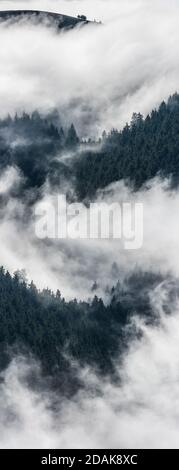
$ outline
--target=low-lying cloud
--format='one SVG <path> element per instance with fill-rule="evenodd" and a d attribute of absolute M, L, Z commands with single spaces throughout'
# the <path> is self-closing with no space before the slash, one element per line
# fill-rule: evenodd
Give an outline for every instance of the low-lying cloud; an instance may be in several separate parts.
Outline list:
<path fill-rule="evenodd" d="M 69 1 L 48 1 L 24 2 L 1 2 L 2 9 L 19 7 L 27 9 L 29 7 L 54 10 L 66 13 L 76 14 L 82 11 L 92 17 L 96 16 L 103 21 L 103 25 L 99 26 L 79 28 L 65 33 L 57 34 L 56 30 L 42 25 L 37 26 L 26 22 L 14 26 L 0 25 L 0 41 L 6 46 L 0 52 L 1 75 L 0 80 L 0 87 L 1 115 L 23 110 L 32 111 L 36 108 L 45 111 L 57 107 L 60 111 L 64 121 L 74 121 L 81 135 L 96 135 L 106 128 L 116 127 L 121 128 L 131 116 L 134 111 L 140 111 L 146 115 L 154 107 L 178 89 L 179 58 L 177 51 L 179 40 L 179 36 L 177 19 L 179 6 L 177 2 L 155 1 L 121 0 Z"/>
<path fill-rule="evenodd" d="M 8 199 L 0 221 L 0 242 L 1 246 L 0 263 L 12 272 L 18 269 L 25 269 L 29 280 L 33 279 L 39 288 L 48 287 L 54 290 L 59 289 L 66 298 L 88 299 L 91 294 L 91 288 L 95 280 L 99 286 L 98 295 L 104 296 L 107 283 L 111 288 L 118 281 L 137 268 L 146 271 L 161 272 L 165 277 L 169 272 L 174 276 L 179 277 L 179 266 L 177 254 L 179 250 L 179 221 L 178 216 L 179 192 L 169 190 L 169 181 L 162 181 L 156 178 L 147 188 L 134 193 L 121 182 L 112 185 L 97 195 L 96 202 L 104 202 L 108 204 L 128 202 L 133 204 L 138 203 L 143 204 L 143 225 L 144 235 L 142 248 L 134 250 L 125 250 L 121 240 L 109 239 L 102 240 L 82 239 L 65 239 L 61 240 L 55 239 L 39 240 L 36 235 L 36 225 L 35 206 L 32 211 L 27 210 L 26 204 L 15 197 Z M 56 200 L 57 194 L 50 188 L 45 186 L 41 201 L 47 203 Z"/>

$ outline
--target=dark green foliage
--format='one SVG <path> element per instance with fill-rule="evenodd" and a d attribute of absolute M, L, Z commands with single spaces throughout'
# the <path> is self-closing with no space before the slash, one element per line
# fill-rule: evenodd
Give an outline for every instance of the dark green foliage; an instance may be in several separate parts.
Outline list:
<path fill-rule="evenodd" d="M 164 177 L 172 177 L 172 184 L 177 185 L 179 181 L 179 95 L 175 94 L 174 96 L 170 97 L 167 104 L 163 102 L 160 106 L 158 111 L 154 111 L 144 119 L 141 114 L 133 114 L 130 126 L 128 123 L 121 132 L 113 129 L 108 136 L 103 133 L 102 147 L 100 151 L 83 152 L 81 159 L 77 163 L 76 168 L 77 184 L 77 188 L 80 198 L 91 197 L 95 194 L 96 190 L 119 180 L 123 179 L 130 183 L 134 189 L 138 189 L 146 182 L 157 175 Z"/>
<path fill-rule="evenodd" d="M 76 132 L 74 125 L 72 124 L 68 131 L 66 140 L 65 144 L 66 142 L 66 147 L 74 150 L 79 143 L 79 139 Z"/>
<path fill-rule="evenodd" d="M 132 316 L 136 314 L 145 317 L 149 321 L 153 321 L 153 317 L 148 292 L 161 282 L 161 277 L 151 274 L 136 273 L 132 276 L 121 286 L 119 282 L 116 287 L 110 290 L 110 302 L 106 307 L 101 299 L 95 296 L 91 302 L 78 302 L 74 300 L 66 303 L 58 290 L 55 294 L 47 289 L 39 293 L 34 284 L 27 285 L 24 272 L 16 272 L 13 277 L 1 267 L 0 272 L 0 349 L 1 367 L 5 366 L 8 360 L 7 352 L 9 347 L 15 347 L 20 351 L 31 353 L 41 361 L 44 373 L 57 377 L 68 370 L 68 362 L 65 358 L 66 354 L 83 365 L 88 364 L 93 365 L 104 373 L 112 370 L 112 360 L 121 353 L 126 345 L 127 326 L 130 322 Z"/>
<path fill-rule="evenodd" d="M 71 173 L 67 166 L 58 160 L 62 154 L 70 149 L 76 149 L 79 142 L 79 139 L 73 124 L 70 127 L 65 134 L 60 122 L 59 114 L 55 112 L 49 114 L 46 118 L 42 116 L 35 110 L 31 116 L 25 113 L 21 116 L 16 115 L 13 119 L 9 116 L 5 119 L 0 121 L 0 171 L 9 165 L 17 166 L 25 177 L 25 188 L 41 187 L 48 177 L 53 184 L 60 184 L 61 179 L 66 178 L 70 179 Z"/>
<path fill-rule="evenodd" d="M 61 185 L 64 180 L 72 183 L 76 190 L 79 199 L 89 198 L 94 196 L 97 190 L 119 180 L 123 179 L 136 190 L 149 180 L 159 174 L 162 178 L 171 177 L 171 181 L 174 186 L 178 185 L 179 179 L 179 94 L 174 95 L 170 97 L 167 104 L 163 102 L 157 111 L 155 110 L 143 120 L 142 114 L 133 114 L 130 125 L 126 124 L 125 128 L 120 132 L 114 129 L 107 135 L 105 131 L 99 142 L 93 143 L 89 152 L 89 142 L 81 144 L 73 123 L 66 131 L 62 128 L 58 111 L 54 110 L 45 117 L 40 116 L 37 111 L 30 116 L 25 113 L 21 117 L 17 116 L 13 119 L 9 116 L 4 120 L 0 120 L 0 170 L 9 165 L 18 166 L 26 179 L 25 187 L 40 188 L 47 179 L 55 186 L 60 189 Z M 67 154 L 67 159 L 62 158 Z"/>

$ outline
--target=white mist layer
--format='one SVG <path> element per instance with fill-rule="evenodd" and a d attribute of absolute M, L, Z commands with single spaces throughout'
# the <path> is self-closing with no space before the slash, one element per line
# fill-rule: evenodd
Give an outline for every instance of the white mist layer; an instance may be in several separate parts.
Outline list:
<path fill-rule="evenodd" d="M 14 198 L 10 198 L 4 211 L 1 215 L 0 226 L 0 265 L 2 265 L 12 273 L 17 269 L 25 269 L 29 280 L 33 280 L 39 288 L 49 287 L 53 290 L 60 289 L 63 295 L 68 299 L 74 298 L 83 299 L 88 299 L 91 294 L 91 287 L 96 280 L 99 285 L 97 294 L 103 296 L 107 283 L 111 288 L 118 280 L 123 278 L 137 268 L 146 271 L 161 272 L 164 276 L 169 272 L 174 276 L 179 277 L 179 217 L 178 213 L 179 201 L 179 192 L 167 190 L 168 183 L 155 179 L 148 190 L 143 190 L 133 194 L 122 182 L 114 184 L 98 195 L 97 202 L 116 203 L 122 204 L 124 202 L 143 203 L 144 218 L 143 222 L 144 234 L 143 246 L 139 249 L 130 251 L 126 250 L 120 240 L 91 240 L 71 239 L 42 241 L 38 239 L 35 232 L 36 226 L 36 218 L 31 216 L 25 223 L 21 222 L 28 209 Z M 43 201 L 50 203 L 58 196 L 50 193 L 45 187 Z"/>
<path fill-rule="evenodd" d="M 179 41 L 178 21 L 179 7 L 178 2 L 170 2 L 158 0 L 153 1 L 123 0 L 74 1 L 18 2 L 0 2 L 1 9 L 20 7 L 30 8 L 30 6 L 76 14 L 82 11 L 90 15 L 96 16 L 105 22 L 102 26 L 76 29 L 64 34 L 57 34 L 55 30 L 22 22 L 20 26 L 15 25 L 10 27 L 0 24 L 0 40 L 6 47 L 0 51 L 0 62 L 1 66 L 0 89 L 1 115 L 24 110 L 31 112 L 36 108 L 45 111 L 57 107 L 60 111 L 64 120 L 73 120 L 81 135 L 95 135 L 101 132 L 104 128 L 109 129 L 113 126 L 120 128 L 129 120 L 134 111 L 139 111 L 146 115 L 154 107 L 178 89 L 179 61 L 178 47 Z"/>
<path fill-rule="evenodd" d="M 0 196 L 8 195 L 11 190 L 12 189 L 16 189 L 16 187 L 18 187 L 21 181 L 21 177 L 20 172 L 18 169 L 11 166 L 10 166 L 0 174 Z"/>
<path fill-rule="evenodd" d="M 0 8 L 29 7 L 55 10 L 69 14 L 86 13 L 92 18 L 102 19 L 105 23 L 102 27 L 77 30 L 59 35 L 53 30 L 26 24 L 10 27 L 0 26 L 0 41 L 6 46 L 0 50 L 1 75 L 0 86 L 1 116 L 23 110 L 32 111 L 36 108 L 46 111 L 55 106 L 61 110 L 63 117 L 74 121 L 82 135 L 88 132 L 95 135 L 104 128 L 109 129 L 113 126 L 121 128 L 130 117 L 133 111 L 140 111 L 145 114 L 178 89 L 179 63 L 178 45 L 179 41 L 178 19 L 179 5 L 176 1 L 124 1 L 93 0 L 75 1 L 0 1 Z M 20 360 L 14 360 L 1 378 L 5 380 L 0 384 L 0 448 L 32 447 L 55 448 L 75 447 L 108 448 L 170 448 L 178 447 L 179 400 L 179 315 L 178 308 L 168 319 L 161 309 L 159 292 L 155 295 L 155 307 L 163 315 L 160 328 L 143 326 L 143 340 L 133 342 L 122 368 L 122 386 L 113 386 L 109 380 L 103 382 L 92 372 L 81 371 L 88 390 L 93 386 L 99 391 L 92 396 L 87 390 L 70 402 L 63 402 L 55 415 L 50 411 L 51 395 L 34 392 L 26 386 L 25 377 L 29 370 L 27 364 Z M 25 226 L 21 219 L 27 208 L 13 198 L 7 200 L 6 210 L 1 214 L 0 227 L 0 264 L 12 272 L 18 269 L 26 268 L 28 279 L 33 279 L 39 288 L 48 286 L 54 290 L 59 288 L 67 299 L 72 297 L 89 298 L 91 285 L 96 280 L 100 282 L 99 295 L 103 295 L 106 283 L 113 285 L 117 279 L 137 268 L 165 273 L 169 272 L 179 277 L 179 193 L 166 191 L 165 185 L 156 179 L 148 191 L 144 190 L 134 194 L 121 183 L 111 186 L 111 192 L 100 193 L 98 199 L 108 202 L 142 202 L 144 206 L 144 247 L 131 253 L 122 251 L 119 242 L 105 241 L 66 241 L 46 244 L 36 239 L 34 221 L 31 217 Z M 20 182 L 20 176 L 16 169 L 9 169 L 0 177 L 0 195 L 6 197 Z M 45 190 L 43 200 L 50 200 L 54 195 Z M 117 264 L 118 272 L 113 272 L 113 263 Z"/>
<path fill-rule="evenodd" d="M 163 312 L 160 327 L 139 326 L 143 329 L 143 338 L 139 341 L 133 341 L 121 367 L 116 364 L 116 372 L 123 376 L 121 385 L 113 385 L 109 379 L 99 379 L 92 371 L 86 370 L 78 371 L 85 383 L 85 390 L 77 394 L 73 400 L 60 400 L 55 413 L 50 411 L 52 400 L 50 393 L 33 392 L 27 385 L 25 379 L 31 367 L 26 364 L 22 359 L 14 359 L 5 373 L 1 375 L 2 381 L 0 399 L 0 448 L 7 448 L 129 448 L 178 448 L 179 397 L 179 314 L 178 310 L 167 318 Z M 2 433 L 5 425 L 6 432 Z"/>

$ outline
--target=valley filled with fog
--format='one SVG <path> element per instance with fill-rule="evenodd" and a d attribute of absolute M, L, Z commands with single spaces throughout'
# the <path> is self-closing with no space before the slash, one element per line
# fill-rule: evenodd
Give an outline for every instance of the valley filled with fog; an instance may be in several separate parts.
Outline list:
<path fill-rule="evenodd" d="M 177 1 L 145 0 L 27 0 L 0 0 L 0 10 L 21 9 L 53 11 L 74 17 L 83 14 L 93 22 L 59 30 L 53 22 L 34 21 L 34 17 L 23 17 L 17 21 L 0 21 L 0 40 L 4 46 L 0 51 L 0 315 L 0 448 L 177 448 L 178 443 L 179 385 L 178 367 L 179 305 L 179 97 L 178 20 L 179 6 Z M 140 246 L 128 249 L 124 238 L 73 237 L 73 230 L 85 232 L 85 218 L 90 218 L 90 204 L 113 206 L 129 204 L 143 207 L 140 223 Z M 37 237 L 39 214 L 50 208 L 48 233 L 52 233 L 53 211 L 56 216 L 58 195 L 66 196 L 67 203 L 81 208 L 75 227 L 71 224 L 68 237 Z M 130 228 L 134 239 L 136 226 L 134 219 Z M 109 221 L 107 212 L 104 218 L 105 228 Z"/>

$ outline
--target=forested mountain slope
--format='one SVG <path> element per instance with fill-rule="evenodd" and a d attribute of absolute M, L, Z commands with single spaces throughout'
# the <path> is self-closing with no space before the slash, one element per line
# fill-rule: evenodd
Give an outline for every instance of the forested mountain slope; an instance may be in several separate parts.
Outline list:
<path fill-rule="evenodd" d="M 174 185 L 177 185 L 179 181 L 179 95 L 175 94 L 174 96 L 170 97 L 167 103 L 163 102 L 160 106 L 158 110 L 153 110 L 151 114 L 144 119 L 141 114 L 134 113 L 130 124 L 126 124 L 125 128 L 120 132 L 114 129 L 107 135 L 104 132 L 102 144 L 100 151 L 84 152 L 77 166 L 77 180 L 78 192 L 81 198 L 93 195 L 97 189 L 102 188 L 118 180 L 123 179 L 129 182 L 135 189 L 139 189 L 144 183 L 157 175 L 164 177 L 171 177 Z"/>
<path fill-rule="evenodd" d="M 67 302 L 61 296 L 60 292 L 53 293 L 49 290 L 38 291 L 33 282 L 29 286 L 24 278 L 24 274 L 18 271 L 13 277 L 1 267 L 0 272 L 0 364 L 1 368 L 5 367 L 10 359 L 13 350 L 19 353 L 32 354 L 34 358 L 40 360 L 44 373 L 49 376 L 54 377 L 57 384 L 61 376 L 70 372 L 71 362 L 76 361 L 83 366 L 90 365 L 104 373 L 113 373 L 113 360 L 121 354 L 127 346 L 130 335 L 136 335 L 134 324 L 131 331 L 129 327 L 132 318 L 137 315 L 149 322 L 157 321 L 150 303 L 149 291 L 155 289 L 162 281 L 161 276 L 157 274 L 137 272 L 127 278 L 123 284 L 118 283 L 115 288 L 108 292 L 109 300 L 107 305 L 91 292 L 91 302 L 79 302 L 75 300 Z M 171 298 L 178 290 L 178 285 L 174 282 L 171 286 Z"/>
<path fill-rule="evenodd" d="M 127 180 L 136 190 L 158 173 L 163 177 L 171 176 L 173 185 L 178 184 L 179 170 L 179 95 L 175 94 L 167 103 L 162 103 L 160 107 L 144 119 L 140 114 L 133 115 L 132 121 L 120 132 L 113 130 L 108 134 L 104 133 L 101 139 L 95 143 L 81 141 L 73 124 L 69 126 L 62 126 L 60 114 L 56 110 L 43 117 L 36 111 L 31 115 L 25 113 L 21 116 L 8 117 L 0 120 L 0 168 L 1 174 L 8 167 L 18 167 L 23 176 L 23 191 L 28 191 L 28 201 L 30 190 L 40 189 L 48 179 L 53 188 L 61 190 L 63 180 L 73 184 L 79 198 L 94 197 L 96 190 L 121 179 Z M 44 374 L 53 376 L 58 383 L 62 374 L 70 377 L 71 359 L 83 364 L 93 365 L 104 373 L 112 372 L 114 359 L 122 354 L 131 334 L 130 322 L 136 315 L 150 322 L 156 321 L 155 310 L 152 309 L 149 292 L 154 291 L 163 280 L 162 276 L 150 273 L 137 272 L 128 277 L 121 285 L 120 281 L 112 290 L 106 287 L 107 303 L 95 295 L 96 288 L 92 287 L 91 298 L 88 302 L 66 301 L 62 298 L 59 291 L 55 294 L 48 290 L 39 292 L 32 282 L 29 286 L 20 273 L 16 273 L 13 277 L 1 267 L 0 274 L 0 351 L 1 369 L 6 365 L 13 350 L 31 354 L 42 363 Z M 171 280 L 169 290 L 170 302 L 167 302 L 166 313 L 168 313 L 179 293 L 178 281 Z M 21 185 L 16 197 L 22 198 L 22 187 Z M 132 334 L 137 334 L 133 325 Z M 3 196 L 1 195 L 0 203 L 3 204 Z M 66 385 L 67 378 L 63 381 Z"/>
<path fill-rule="evenodd" d="M 108 134 L 104 132 L 102 138 L 91 146 L 91 141 L 81 142 L 73 123 L 70 127 L 62 126 L 60 113 L 56 110 L 43 117 L 37 111 L 30 115 L 25 112 L 22 116 L 8 117 L 0 121 L 0 166 L 1 170 L 9 165 L 18 166 L 25 176 L 28 186 L 40 188 L 48 177 L 52 185 L 60 188 L 61 180 L 73 181 L 76 192 L 79 198 L 93 197 L 97 190 L 124 178 L 133 188 L 138 189 L 149 180 L 157 175 L 164 177 L 171 177 L 171 181 L 174 186 L 178 185 L 179 177 L 179 94 L 174 95 L 170 97 L 167 103 L 163 102 L 158 109 L 154 111 L 144 119 L 140 114 L 134 114 L 130 123 L 121 131 L 113 130 Z M 63 157 L 68 154 L 67 160 Z"/>

